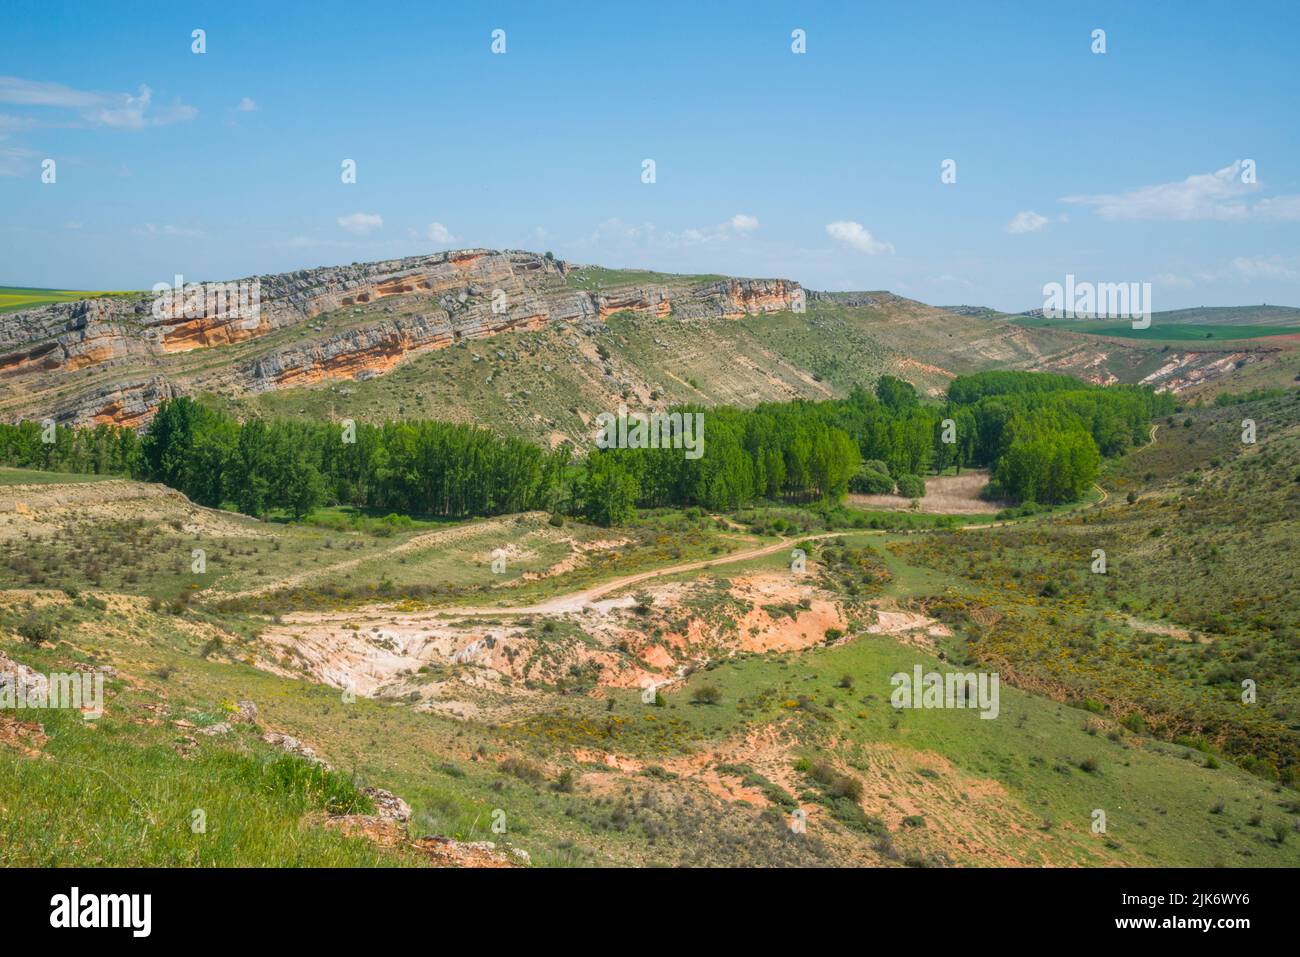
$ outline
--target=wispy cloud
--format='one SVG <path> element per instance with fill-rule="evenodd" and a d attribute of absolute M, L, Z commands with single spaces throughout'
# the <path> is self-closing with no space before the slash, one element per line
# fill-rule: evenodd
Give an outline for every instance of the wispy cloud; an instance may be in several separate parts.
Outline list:
<path fill-rule="evenodd" d="M 1300 220 L 1300 195 L 1292 194 L 1275 197 L 1262 200 L 1253 207 L 1252 213 L 1259 218 L 1265 220 L 1294 222 Z"/>
<path fill-rule="evenodd" d="M 0 139 L 5 134 L 32 128 L 38 124 L 33 118 L 8 114 L 0 114 Z"/>
<path fill-rule="evenodd" d="M 143 83 L 136 94 L 78 90 L 58 83 L 36 81 L 6 76 L 0 78 L 0 102 L 25 106 L 48 107 L 76 110 L 83 123 L 93 126 L 124 130 L 135 130 L 190 121 L 199 114 L 196 108 L 179 102 L 163 106 L 153 105 L 153 91 Z"/>
<path fill-rule="evenodd" d="M 432 222 L 425 229 L 423 234 L 425 238 L 435 243 L 445 245 L 453 244 L 458 241 L 458 237 L 454 236 L 447 227 L 438 222 Z"/>
<path fill-rule="evenodd" d="M 1247 285 L 1258 282 L 1291 282 L 1300 281 L 1300 257 L 1285 257 L 1278 255 L 1239 256 L 1215 266 L 1192 270 L 1186 274 L 1163 273 L 1152 278 L 1162 286 L 1189 288 L 1204 285 L 1217 285 L 1225 283 L 1237 283 Z"/>
<path fill-rule="evenodd" d="M 744 214 L 736 214 L 729 222 L 731 229 L 740 234 L 752 232 L 758 229 L 760 225 L 759 220 L 755 216 Z"/>
<path fill-rule="evenodd" d="M 1043 216 L 1032 210 L 1025 210 L 1017 213 L 1008 223 L 1005 228 L 1007 232 L 1013 235 L 1038 232 L 1042 231 L 1049 222 L 1048 218 Z"/>
<path fill-rule="evenodd" d="M 1267 258 L 1236 257 L 1231 263 L 1232 270 L 1241 278 L 1247 280 L 1262 279 L 1279 280 L 1292 280 L 1300 278 L 1300 272 L 1294 263 L 1289 263 L 1281 258 L 1276 256 Z"/>
<path fill-rule="evenodd" d="M 861 252 L 871 255 L 894 252 L 894 246 L 890 243 L 879 241 L 860 223 L 853 221 L 837 221 L 825 225 L 825 232 L 833 238 Z"/>
<path fill-rule="evenodd" d="M 241 112 L 253 112 L 257 111 L 258 107 L 257 103 L 252 99 L 246 96 L 239 101 L 236 109 Z"/>
<path fill-rule="evenodd" d="M 146 235 L 182 238 L 203 238 L 206 234 L 201 230 L 177 226 L 169 224 L 162 224 L 146 223 L 140 231 Z"/>
<path fill-rule="evenodd" d="M 34 150 L 18 146 L 6 146 L 0 145 L 0 176 L 20 176 L 36 167 L 36 160 L 39 154 Z"/>
<path fill-rule="evenodd" d="M 0 102 L 24 105 L 49 106 L 71 108 L 85 108 L 100 105 L 104 98 L 104 94 L 78 90 L 56 83 L 33 81 L 16 77 L 0 76 Z"/>
<path fill-rule="evenodd" d="M 336 218 L 338 225 L 349 232 L 359 235 L 366 235 L 382 227 L 383 219 L 381 215 L 360 212 Z"/>
<path fill-rule="evenodd" d="M 1118 193 L 1066 196 L 1060 201 L 1092 208 L 1104 220 L 1243 221 L 1249 219 L 1284 221 L 1300 220 L 1300 196 L 1286 195 L 1261 200 L 1252 204 L 1249 197 L 1260 189 L 1258 182 L 1244 182 L 1245 163 L 1239 160 L 1213 173 L 1191 175 L 1180 181 L 1140 187 Z"/>
<path fill-rule="evenodd" d="M 748 214 L 738 213 L 722 223 L 714 226 L 671 230 L 660 229 L 653 223 L 629 224 L 617 218 L 606 220 L 598 225 L 595 232 L 587 242 L 599 244 L 614 242 L 628 243 L 648 248 L 667 249 L 725 243 L 753 233 L 761 227 L 758 218 Z"/>

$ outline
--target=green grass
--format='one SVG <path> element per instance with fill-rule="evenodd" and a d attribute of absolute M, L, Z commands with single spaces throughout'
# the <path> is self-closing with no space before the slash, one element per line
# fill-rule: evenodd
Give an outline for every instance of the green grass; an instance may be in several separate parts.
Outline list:
<path fill-rule="evenodd" d="M 74 596 L 9 592 L 0 603 L 0 649 L 38 669 L 110 663 L 117 671 L 105 717 L 93 728 L 64 713 L 44 713 L 47 761 L 0 747 L 0 864 L 408 865 L 419 860 L 343 838 L 312 823 L 329 807 L 359 809 L 358 786 L 385 786 L 413 805 L 412 833 L 515 843 L 542 865 L 892 863 L 1297 866 L 1296 792 L 1273 781 L 1296 738 L 1295 626 L 1299 620 L 1295 517 L 1300 474 L 1300 417 L 1293 394 L 1228 407 L 1197 409 L 1161 422 L 1156 443 L 1106 466 L 1107 503 L 1025 518 L 1008 527 L 956 532 L 923 515 L 917 528 L 857 528 L 858 514 L 772 505 L 717 520 L 699 511 L 647 510 L 626 530 L 549 525 L 543 516 L 466 527 L 454 546 L 390 551 L 416 535 L 461 527 L 328 509 L 306 525 L 215 515 L 200 538 L 167 520 L 71 521 L 49 540 L 9 539 L 0 549 L 0 587 L 68 586 Z M 843 535 L 808 548 L 816 583 L 844 600 L 847 642 L 796 653 L 753 654 L 704 643 L 696 671 L 648 708 L 634 687 L 594 688 L 590 674 L 565 674 L 567 650 L 594 642 L 579 619 L 519 620 L 539 661 L 526 686 L 477 681 L 473 666 L 430 665 L 433 705 L 464 700 L 485 712 L 463 721 L 395 699 L 342 702 L 338 690 L 258 670 L 266 612 L 330 607 L 350 587 L 360 601 L 386 579 L 394 595 L 434 582 L 439 602 L 527 602 L 616 576 L 829 530 Z M 612 623 L 658 640 L 690 623 L 713 635 L 726 633 L 749 609 L 728 592 L 729 578 L 789 569 L 788 552 L 675 577 L 695 583 L 675 609 L 657 604 Z M 982 721 L 974 711 L 893 710 L 888 676 L 920 664 L 927 670 L 997 670 L 1002 676 L 1000 717 Z M 192 585 L 188 551 L 198 541 L 208 549 L 212 596 L 343 561 L 359 561 L 267 606 L 222 611 L 218 600 L 163 607 L 93 594 L 96 588 L 169 598 Z M 173 723 L 214 724 L 244 697 L 257 702 L 263 724 L 309 742 L 341 772 L 328 777 L 265 747 L 251 728 L 208 739 Z M 954 630 L 933 651 L 864 632 L 879 598 L 940 618 Z M 711 798 L 678 770 L 696 760 L 713 761 L 775 807 Z M 566 575 L 524 583 L 521 572 L 542 570 L 567 553 L 559 538 L 632 540 Z M 1213 632 L 1212 643 L 1181 642 L 1131 626 L 1128 618 Z M 506 589 L 483 560 L 502 541 L 531 553 L 510 567 Z M 806 840 L 792 841 L 785 820 L 791 799 L 821 812 Z M 1260 705 L 1246 712 L 1233 699 L 1241 676 L 1260 679 Z M 616 773 L 576 749 L 635 758 L 643 770 Z M 1086 562 L 1098 541 L 1108 550 L 1110 575 L 1090 576 Z M 1246 415 L 1258 421 L 1261 443 L 1243 449 L 1238 424 Z M 35 613 L 52 648 L 19 641 Z M 193 809 L 207 810 L 209 831 L 201 840 L 188 829 Z M 736 759 L 732 749 L 773 739 L 774 751 Z M 784 598 L 762 608 L 775 617 L 799 612 Z M 1093 810 L 1107 812 L 1107 834 L 1090 833 Z M 507 813 L 507 835 L 490 831 L 494 811 Z M 606 645 L 612 660 L 629 661 L 633 652 Z"/>
<path fill-rule="evenodd" d="M 50 304 L 75 301 L 83 299 L 127 294 L 122 292 L 98 291 L 63 290 L 21 287 L 0 286 L 0 313 L 29 309 Z"/>
<path fill-rule="evenodd" d="M 623 269 L 612 269 L 594 266 L 574 267 L 565 277 L 565 283 L 570 288 L 582 289 L 590 291 L 638 285 L 674 284 L 688 282 L 704 283 L 721 281 L 729 278 L 721 275 L 695 275 L 662 273 L 645 270 Z"/>
<path fill-rule="evenodd" d="M 34 485 L 81 483 L 120 479 L 123 476 L 90 474 L 49 472 L 34 470 L 0 467 L 0 486 L 36 484 Z"/>
<path fill-rule="evenodd" d="M 0 861 L 6 867 L 111 866 L 371 866 L 398 862 L 398 856 L 304 822 L 304 816 L 313 811 L 366 812 L 372 807 L 347 776 L 326 772 L 302 760 L 275 753 L 249 734 L 238 732 L 242 751 L 200 736 L 187 757 L 176 750 L 176 730 L 135 724 L 127 718 L 106 716 L 95 723 L 84 722 L 79 715 L 51 710 L 19 713 L 21 719 L 39 719 L 49 739 L 39 760 L 0 750 Z M 193 832 L 196 810 L 205 816 L 206 833 Z"/>
<path fill-rule="evenodd" d="M 1045 317 L 1023 317 L 1012 320 L 1017 325 L 1028 328 L 1058 328 L 1069 331 L 1145 341 L 1176 342 L 1207 341 L 1211 342 L 1243 340 L 1300 334 L 1300 326 L 1249 325 L 1161 322 L 1158 316 L 1153 316 L 1150 326 L 1144 329 L 1134 328 L 1131 321 L 1049 319 Z"/>
<path fill-rule="evenodd" d="M 1065 700 L 1101 702 L 1120 718 L 1130 715 L 1166 738 L 1203 740 L 1268 778 L 1294 779 L 1300 770 L 1299 700 L 1295 651 L 1300 638 L 1300 603 L 1294 581 L 1300 560 L 1295 512 L 1300 496 L 1300 406 L 1293 394 L 1226 408 L 1203 409 L 1175 416 L 1160 425 L 1156 443 L 1108 466 L 1102 482 L 1112 494 L 1103 508 L 976 533 L 948 533 L 895 543 L 891 550 L 902 560 L 951 577 L 952 589 L 937 608 L 968 638 L 964 654 L 1011 667 L 1034 685 Z M 1249 679 L 1268 689 L 1254 705 L 1242 705 L 1242 681 Z M 1261 440 L 1252 447 L 1240 441 L 1240 420 L 1256 419 Z M 1105 575 L 1091 573 L 1092 551 L 1105 549 L 1108 567 Z"/>

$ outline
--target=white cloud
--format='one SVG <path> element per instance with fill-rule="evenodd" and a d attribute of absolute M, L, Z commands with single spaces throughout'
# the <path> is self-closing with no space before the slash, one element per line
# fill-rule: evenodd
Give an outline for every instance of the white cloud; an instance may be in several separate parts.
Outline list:
<path fill-rule="evenodd" d="M 747 214 L 737 214 L 726 221 L 715 226 L 678 230 L 661 230 L 653 223 L 629 224 L 617 218 L 601 222 L 587 242 L 599 245 L 622 243 L 657 249 L 672 249 L 729 242 L 757 230 L 759 226 L 758 218 Z"/>
<path fill-rule="evenodd" d="M 252 99 L 246 96 L 239 101 L 236 109 L 241 112 L 255 112 L 258 108 L 257 103 Z"/>
<path fill-rule="evenodd" d="M 1159 285 L 1185 288 L 1229 282 L 1247 284 L 1257 281 L 1300 281 L 1300 258 L 1273 255 L 1252 257 L 1240 256 L 1220 265 L 1192 270 L 1189 276 L 1167 273 L 1152 277 Z"/>
<path fill-rule="evenodd" d="M 36 159 L 39 154 L 35 151 L 24 147 L 14 146 L 0 146 L 0 176 L 20 176 L 37 167 Z"/>
<path fill-rule="evenodd" d="M 458 237 L 454 236 L 444 225 L 439 222 L 433 222 L 426 227 L 424 233 L 425 237 L 431 241 L 438 244 L 452 244 L 458 241 Z"/>
<path fill-rule="evenodd" d="M 1280 257 L 1272 257 L 1267 259 L 1238 257 L 1231 261 L 1231 268 L 1237 275 L 1246 280 L 1259 279 L 1281 279 L 1288 280 L 1300 278 L 1300 272 L 1293 266 L 1282 261 Z"/>
<path fill-rule="evenodd" d="M 35 120 L 27 117 L 23 117 L 10 114 L 0 114 L 0 138 L 4 138 L 4 134 L 30 128 L 37 125 Z"/>
<path fill-rule="evenodd" d="M 1261 219 L 1277 221 L 1300 221 L 1300 195 L 1284 195 L 1262 200 L 1253 207 L 1253 213 Z"/>
<path fill-rule="evenodd" d="M 80 230 L 83 228 L 83 224 L 78 221 L 70 221 L 64 224 L 64 228 L 68 230 Z"/>
<path fill-rule="evenodd" d="M 1100 218 L 1108 220 L 1166 220 L 1183 221 L 1200 220 L 1239 221 L 1249 219 L 1288 221 L 1300 220 L 1300 196 L 1286 195 L 1262 200 L 1252 206 L 1247 200 L 1259 188 L 1258 184 L 1242 182 L 1243 161 L 1239 160 L 1213 173 L 1192 175 L 1181 181 L 1142 187 L 1115 194 L 1078 195 L 1063 197 L 1062 202 L 1092 207 Z"/>
<path fill-rule="evenodd" d="M 45 83 L 7 76 L 0 78 L 0 102 L 28 105 L 49 106 L 72 108 L 83 108 L 99 105 L 103 100 L 103 94 L 76 90 L 58 83 Z"/>
<path fill-rule="evenodd" d="M 137 97 L 126 94 L 113 95 L 106 105 L 82 112 L 83 118 L 93 124 L 118 129 L 136 130 L 152 126 L 159 126 L 192 120 L 198 112 L 195 108 L 181 104 L 150 110 L 152 99 L 152 90 L 146 85 L 141 85 Z"/>
<path fill-rule="evenodd" d="M 137 94 L 88 91 L 77 90 L 61 84 L 32 81 L 14 77 L 0 77 L 0 102 L 32 106 L 44 106 L 79 110 L 83 121 L 91 125 L 119 129 L 134 130 L 192 120 L 199 113 L 195 108 L 178 102 L 169 106 L 153 107 L 153 91 L 146 85 L 141 85 Z"/>
<path fill-rule="evenodd" d="M 348 231 L 358 235 L 365 235 L 383 226 L 383 220 L 380 215 L 358 212 L 337 218 L 338 225 Z"/>
<path fill-rule="evenodd" d="M 826 225 L 825 230 L 831 237 L 869 255 L 875 255 L 883 252 L 894 253 L 894 248 L 892 244 L 879 241 L 874 238 L 868 230 L 859 223 L 852 221 L 837 221 Z"/>
<path fill-rule="evenodd" d="M 142 231 L 146 234 L 153 236 L 159 236 L 189 238 L 202 238 L 205 234 L 202 230 L 180 227 L 168 224 L 160 225 L 152 223 L 146 223 Z"/>
<path fill-rule="evenodd" d="M 1020 234 L 1038 232 L 1044 229 L 1049 222 L 1048 218 L 1041 215 L 1031 210 L 1025 210 L 1017 213 L 1005 227 L 1007 232 L 1013 234 Z"/>

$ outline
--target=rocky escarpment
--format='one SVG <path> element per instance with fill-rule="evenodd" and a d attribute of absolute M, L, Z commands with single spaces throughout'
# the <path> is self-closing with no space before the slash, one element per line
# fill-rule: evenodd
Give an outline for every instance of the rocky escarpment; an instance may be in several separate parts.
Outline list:
<path fill-rule="evenodd" d="M 804 298 L 798 284 L 785 280 L 694 281 L 665 275 L 663 282 L 630 284 L 592 290 L 570 286 L 566 263 L 530 252 L 472 249 L 402 259 L 260 276 L 201 290 L 126 295 L 53 305 L 8 315 L 0 326 L 0 416 L 10 420 L 50 415 L 66 423 L 145 424 L 159 403 L 170 396 L 206 390 L 256 393 L 334 378 L 365 378 L 382 374 L 411 355 L 509 331 L 536 329 L 552 322 L 597 321 L 626 310 L 667 319 L 724 319 L 789 309 Z"/>

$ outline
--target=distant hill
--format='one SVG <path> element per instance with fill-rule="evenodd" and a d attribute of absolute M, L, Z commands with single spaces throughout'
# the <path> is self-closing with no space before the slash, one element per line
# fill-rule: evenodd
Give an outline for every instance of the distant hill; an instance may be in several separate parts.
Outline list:
<path fill-rule="evenodd" d="M 1204 307 L 1153 313 L 1153 323 L 1157 320 L 1164 324 L 1275 326 L 1300 327 L 1300 307 L 1259 305 L 1254 306 Z"/>
<path fill-rule="evenodd" d="M 1157 311 L 1152 314 L 1152 325 L 1278 326 L 1300 328 L 1300 307 L 1260 305 L 1247 306 L 1200 307 L 1178 310 Z M 967 317 L 1004 321 L 1011 321 L 1029 318 L 1044 319 L 1043 309 L 1036 308 L 1017 313 L 1007 313 L 989 307 L 966 305 L 940 307 Z M 1056 322 L 1083 322 L 1108 320 L 1050 320 Z"/>
<path fill-rule="evenodd" d="M 48 304 L 73 301 L 104 296 L 123 295 L 122 293 L 78 290 L 59 290 L 25 287 L 0 286 L 0 313 L 5 313 L 34 308 Z"/>
<path fill-rule="evenodd" d="M 1223 343 L 1212 325 L 1195 326 L 1187 344 L 1097 338 L 1084 323 L 1049 322 L 972 307 L 941 309 L 883 291 L 823 292 L 804 290 L 796 280 L 672 274 L 571 264 L 534 251 L 469 249 L 377 262 L 325 267 L 237 280 L 260 288 L 260 312 L 251 319 L 198 299 L 176 314 L 156 315 L 152 293 L 127 293 L 59 301 L 11 312 L 0 325 L 0 421 L 53 417 L 64 423 L 145 425 L 162 400 L 192 394 L 241 416 L 262 414 L 371 421 L 417 416 L 477 423 L 551 445 L 586 435 L 596 414 L 619 407 L 660 408 L 673 403 L 752 405 L 761 401 L 840 396 L 887 373 L 912 381 L 922 393 L 938 397 L 956 374 L 999 368 L 1064 372 L 1098 384 L 1141 383 L 1176 391 L 1193 388 L 1298 354 L 1285 337 Z M 1270 375 L 1256 375 L 1256 387 L 1276 385 Z"/>

